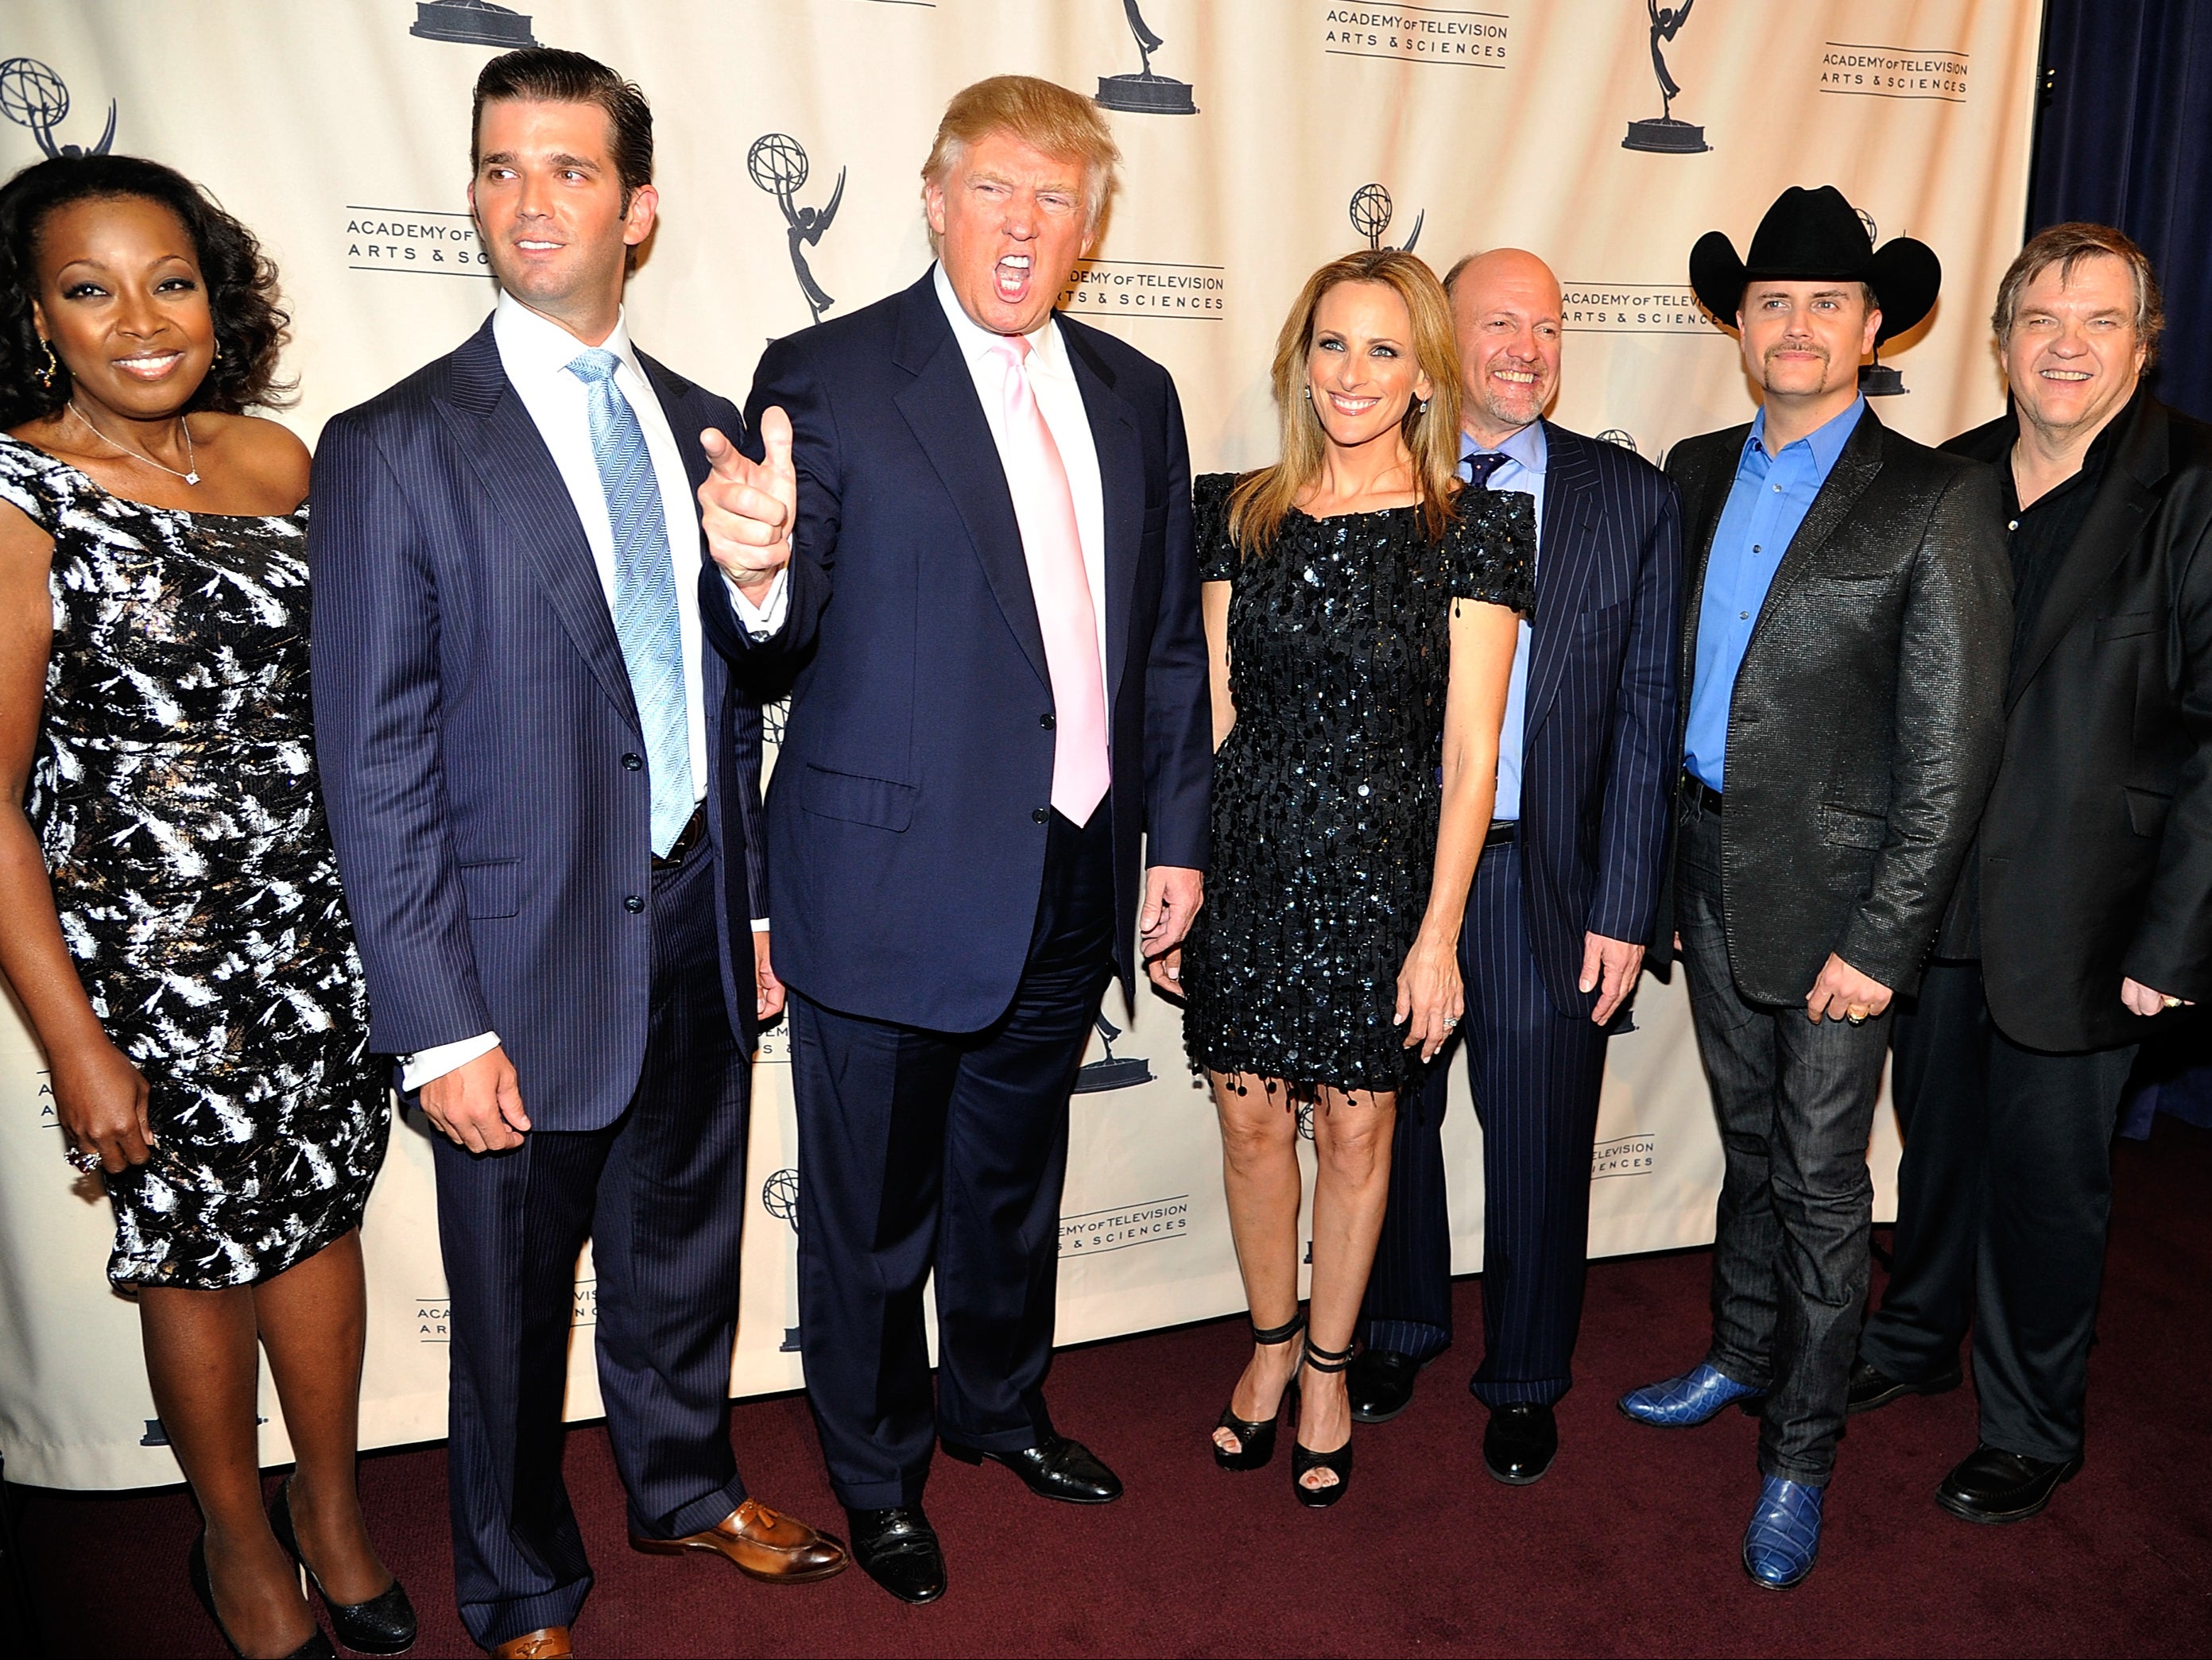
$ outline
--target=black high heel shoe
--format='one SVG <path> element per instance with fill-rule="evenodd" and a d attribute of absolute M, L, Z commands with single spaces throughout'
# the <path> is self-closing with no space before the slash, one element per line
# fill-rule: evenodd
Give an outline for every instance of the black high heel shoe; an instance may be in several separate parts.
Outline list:
<path fill-rule="evenodd" d="M 375 1656 L 404 1653 L 416 1641 L 417 1621 L 410 1600 L 397 1579 L 385 1591 L 365 1602 L 351 1605 L 337 1603 L 325 1591 L 301 1553 L 289 1507 L 289 1478 L 283 1483 L 270 1515 L 270 1529 L 280 1544 L 305 1572 L 307 1581 L 325 1608 L 340 1642 L 350 1650 Z"/>
<path fill-rule="evenodd" d="M 241 1654 L 217 1612 L 206 1563 L 204 1531 L 193 1542 L 188 1558 L 188 1578 L 197 1597 L 234 1657 Z M 336 1651 L 319 1624 L 307 1639 L 288 1657 L 285 1660 L 336 1660 Z"/>
<path fill-rule="evenodd" d="M 1316 1452 L 1292 1439 L 1291 1463 L 1295 1493 L 1301 1506 L 1310 1508 L 1328 1508 L 1342 1498 L 1348 1487 L 1352 1464 L 1352 1445 L 1349 1437 L 1342 1446 L 1328 1452 Z M 1350 1346 L 1338 1352 L 1316 1348 L 1308 1338 L 1301 1364 L 1323 1374 L 1341 1373 L 1349 1366 L 1352 1353 Z M 1337 1479 L 1332 1483 L 1316 1488 L 1306 1486 L 1302 1477 L 1316 1469 L 1331 1471 Z"/>
<path fill-rule="evenodd" d="M 1226 1470 L 1244 1471 L 1263 1468 L 1273 1459 L 1278 1422 L 1285 1404 L 1294 1400 L 1297 1386 L 1295 1376 L 1285 1386 L 1274 1415 L 1263 1421 L 1246 1421 L 1235 1415 L 1232 1404 L 1224 1409 L 1215 1428 L 1229 1430 L 1238 1440 L 1240 1450 L 1231 1454 L 1215 1442 L 1212 1454 L 1218 1467 Z M 1267 1330 L 1252 1326 L 1253 1341 L 1260 1346 L 1278 1346 L 1293 1340 L 1304 1330 L 1307 1317 L 1301 1312 L 1289 1323 Z"/>

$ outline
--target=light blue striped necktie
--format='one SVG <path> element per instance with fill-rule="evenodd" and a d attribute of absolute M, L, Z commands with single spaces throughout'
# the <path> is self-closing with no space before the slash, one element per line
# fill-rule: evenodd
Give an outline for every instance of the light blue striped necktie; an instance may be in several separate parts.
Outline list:
<path fill-rule="evenodd" d="M 675 579 L 659 486 L 635 412 L 613 380 L 619 360 L 612 352 L 586 348 L 565 367 L 586 385 L 589 432 L 613 535 L 616 573 L 614 621 L 641 720 L 650 771 L 652 847 L 656 857 L 668 853 L 695 810 L 696 795 L 690 762 L 684 662 Z"/>

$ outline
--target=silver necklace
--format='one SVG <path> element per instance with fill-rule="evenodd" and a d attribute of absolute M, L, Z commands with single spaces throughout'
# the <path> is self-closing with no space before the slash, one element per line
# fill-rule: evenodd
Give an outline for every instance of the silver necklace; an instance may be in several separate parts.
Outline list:
<path fill-rule="evenodd" d="M 67 405 L 95 436 L 112 449 L 195 486 L 200 482 L 196 462 L 196 451 L 186 419 L 180 416 L 179 423 L 187 448 L 189 470 L 180 472 L 168 467 L 137 450 L 110 439 L 95 426 L 70 399 Z"/>

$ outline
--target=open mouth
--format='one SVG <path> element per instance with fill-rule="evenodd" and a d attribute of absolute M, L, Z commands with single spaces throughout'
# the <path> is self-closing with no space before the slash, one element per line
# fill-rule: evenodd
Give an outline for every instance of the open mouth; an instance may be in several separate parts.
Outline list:
<path fill-rule="evenodd" d="M 144 381 L 157 381 L 173 372 L 183 361 L 182 351 L 171 350 L 156 353 L 145 353 L 112 360 L 114 367 L 123 373 Z"/>
<path fill-rule="evenodd" d="M 995 293 L 1002 301 L 1011 305 L 1021 303 L 1030 290 L 1032 270 L 1032 257 L 1024 253 L 1014 253 L 1003 256 L 994 268 Z"/>
<path fill-rule="evenodd" d="M 539 239 L 526 239 L 519 238 L 514 239 L 513 245 L 519 251 L 526 253 L 541 254 L 557 251 L 565 245 L 559 242 Z"/>
<path fill-rule="evenodd" d="M 2087 371 L 2055 368 L 2045 368 L 2038 372 L 2040 378 L 2062 383 L 2078 383 L 2087 381 L 2094 378 L 2093 373 Z"/>
<path fill-rule="evenodd" d="M 1348 417 L 1356 417 L 1363 415 L 1376 408 L 1381 402 L 1380 397 L 1361 397 L 1349 396 L 1331 391 L 1325 393 L 1329 403 L 1340 414 Z"/>
<path fill-rule="evenodd" d="M 1492 378 L 1510 385 L 1521 388 L 1532 388 L 1538 383 L 1538 377 L 1534 373 L 1522 370 L 1501 368 L 1492 371 Z"/>

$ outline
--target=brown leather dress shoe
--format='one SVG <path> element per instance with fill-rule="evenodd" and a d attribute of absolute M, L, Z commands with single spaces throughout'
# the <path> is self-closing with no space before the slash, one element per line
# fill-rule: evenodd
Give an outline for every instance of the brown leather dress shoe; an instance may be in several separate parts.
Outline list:
<path fill-rule="evenodd" d="M 564 1625 L 540 1629 L 501 1643 L 491 1651 L 495 1660 L 564 1660 L 574 1654 L 569 1628 Z"/>
<path fill-rule="evenodd" d="M 678 1554 L 690 1551 L 709 1551 L 724 1556 L 749 1578 L 771 1584 L 805 1584 L 825 1579 L 843 1571 L 849 1560 L 842 1542 L 750 1498 L 714 1528 L 665 1541 L 631 1536 L 632 1548 L 646 1554 Z"/>

